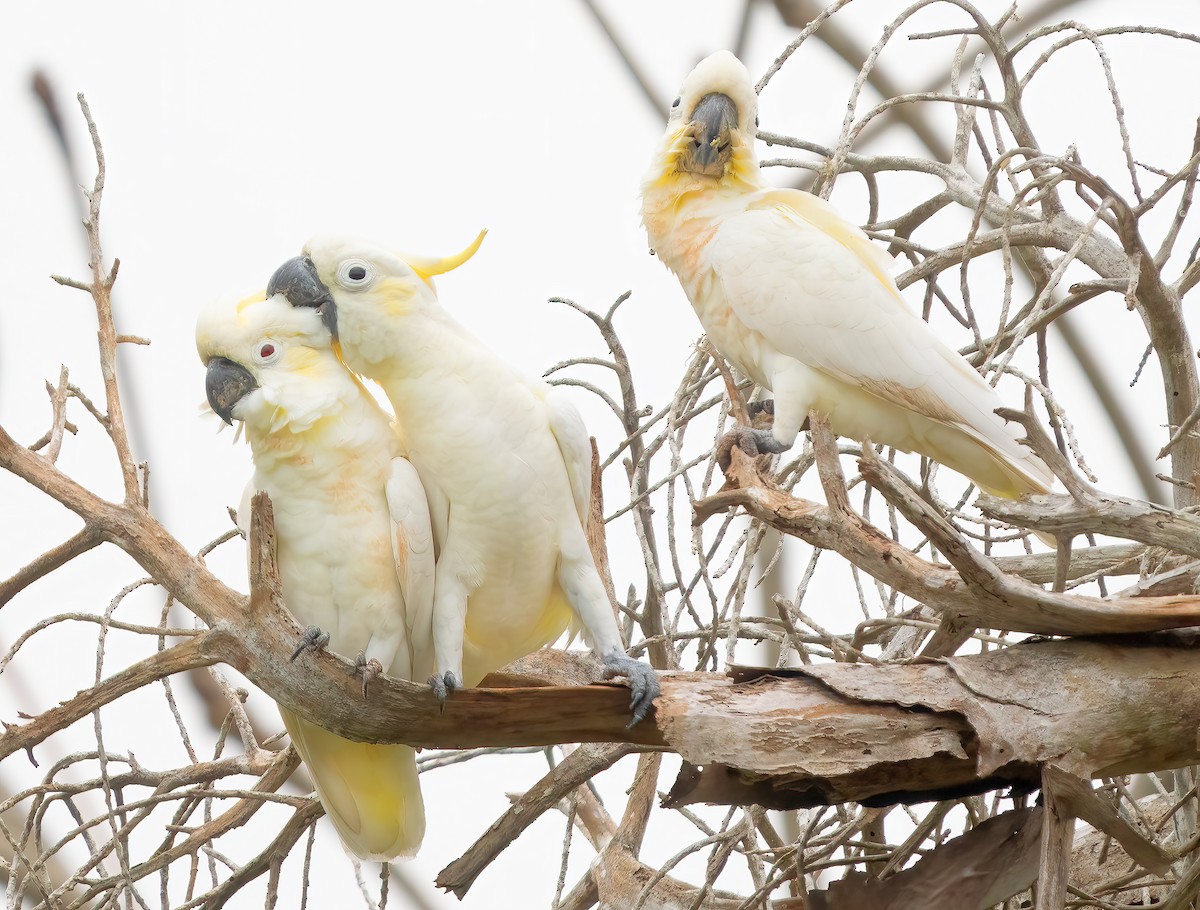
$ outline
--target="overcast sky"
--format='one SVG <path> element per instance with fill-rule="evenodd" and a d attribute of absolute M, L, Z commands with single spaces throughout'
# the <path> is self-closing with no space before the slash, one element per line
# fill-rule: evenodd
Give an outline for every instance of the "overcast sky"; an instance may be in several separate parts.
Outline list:
<path fill-rule="evenodd" d="M 57 88 L 83 181 L 95 172 L 73 93 L 86 92 L 109 158 L 103 221 L 106 253 L 123 260 L 117 292 L 119 330 L 152 338 L 150 348 L 123 348 L 123 387 L 135 419 L 135 453 L 153 466 L 153 511 L 193 550 L 223 531 L 250 471 L 249 452 L 202 414 L 203 373 L 192 343 L 195 313 L 211 299 L 254 292 L 311 234 L 343 230 L 429 255 L 457 251 L 486 226 L 489 238 L 470 265 L 438 281 L 444 304 L 530 374 L 568 356 L 604 353 L 588 323 L 546 299 L 562 295 L 597 309 L 632 289 L 619 323 L 639 376 L 642 403 L 665 404 L 700 330 L 676 282 L 649 253 L 637 216 L 639 183 L 662 125 L 581 2 L 330 4 L 295 2 L 101 5 L 82 1 L 5 6 L 0 23 L 10 42 L 0 62 L 0 106 L 7 135 L 0 154 L 0 264 L 7 288 L 0 309 L 0 421 L 20 441 L 38 438 L 50 420 L 42 384 L 67 363 L 74 381 L 101 400 L 90 300 L 49 281 L 52 272 L 84 278 L 86 257 L 74 194 L 28 84 L 34 68 L 44 68 Z M 1138 158 L 1172 170 L 1187 157 L 1195 119 L 1196 59 L 1164 43 L 1130 39 L 1113 53 Z M 740 3 L 678 1 L 603 5 L 665 104 L 698 58 L 733 41 Z M 507 806 L 503 790 L 524 790 L 544 771 L 544 759 L 534 756 L 473 763 L 423 778 L 430 821 L 425 849 L 409 870 L 425 882 L 459 853 Z M 1029 101 L 1045 148 L 1057 152 L 1076 142 L 1087 164 L 1120 180 L 1123 162 L 1093 58 L 1080 50 L 1053 75 L 1060 86 Z M 762 99 L 762 128 L 827 143 L 838 134 L 853 73 L 814 41 L 769 86 Z M 41 582 L 0 614 L 0 649 L 43 614 L 70 609 L 97 611 L 138 571 L 108 547 L 81 560 L 73 576 Z M 463 907 L 549 906 L 563 820 L 550 813 L 487 871 Z M 0 713 L 41 709 L 91 683 L 93 640 L 86 631 L 76 656 L 35 642 L 0 682 Z M 1127 390 L 1144 341 L 1137 319 L 1113 296 L 1090 309 L 1083 328 L 1138 414 L 1161 414 L 1156 377 Z M 77 522 L 10 479 L 0 477 L 4 514 L 33 517 L 0 525 L 0 578 L 75 531 Z M 1138 492 L 1088 391 L 1064 365 L 1063 391 L 1105 487 Z M 1141 6 L 1105 1 L 1078 5 L 1070 14 L 1097 27 L 1137 16 L 1196 30 L 1200 16 L 1191 0 Z M 83 421 L 83 436 L 68 441 L 59 466 L 111 496 L 120 484 L 98 430 Z M 938 43 L 899 42 L 885 59 L 906 89 L 919 88 L 949 67 L 954 39 Z M 792 37 L 770 4 L 758 3 L 752 21 L 745 61 L 756 78 Z M 133 727 L 137 703 L 113 719 L 113 749 L 133 749 L 144 763 L 178 761 L 178 746 Z M 331 829 L 323 821 L 314 906 L 330 906 L 352 881 Z M 883 0 L 862 0 L 838 16 L 868 47 L 898 7 Z M 622 436 L 610 415 L 581 392 L 579 404 L 607 452 Z M 147 590 L 131 599 L 127 618 L 156 622 L 162 597 Z M 833 197 L 856 222 L 865 217 L 860 187 L 847 178 Z M 244 585 L 243 552 L 229 546 L 213 563 L 233 584 Z M 631 762 L 606 777 L 601 788 L 618 814 Z M 45 744 L 42 765 L 91 740 L 87 731 Z M 917 21 L 922 30 L 963 23 L 948 4 Z M 649 861 L 667 858 L 680 844 L 650 838 Z M 0 773 L 5 792 L 29 777 L 10 762 Z M 567 884 L 587 868 L 588 850 L 579 848 Z M 916 143 L 891 133 L 892 149 L 917 155 Z M 979 6 L 994 18 L 1009 4 L 989 0 Z M 617 567 L 635 567 L 635 553 L 617 553 Z M 273 718 L 264 695 L 254 696 L 260 716 Z M 135 650 L 115 649 L 109 670 Z"/>

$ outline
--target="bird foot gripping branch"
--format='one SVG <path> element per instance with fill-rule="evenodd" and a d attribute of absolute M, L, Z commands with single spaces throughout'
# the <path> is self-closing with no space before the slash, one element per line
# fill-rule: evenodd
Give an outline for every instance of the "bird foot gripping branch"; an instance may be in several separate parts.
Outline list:
<path fill-rule="evenodd" d="M 316 652 L 324 649 L 330 641 L 330 635 L 318 626 L 308 626 L 301 637 L 295 650 L 289 659 L 294 662 L 303 652 L 310 651 Z"/>
<path fill-rule="evenodd" d="M 448 670 L 441 674 L 432 674 L 427 681 L 430 688 L 440 705 L 444 706 L 447 698 L 450 693 L 462 688 L 462 682 L 453 671 Z"/>
<path fill-rule="evenodd" d="M 775 439 L 769 430 L 758 429 L 750 427 L 739 426 L 725 434 L 717 444 L 716 453 L 718 465 L 724 473 L 728 471 L 732 457 L 732 450 L 735 446 L 752 457 L 779 454 L 790 448 L 789 444 L 782 443 Z"/>
<path fill-rule="evenodd" d="M 362 677 L 361 691 L 363 699 L 367 700 L 367 692 L 370 681 L 383 674 L 384 670 L 383 666 L 379 660 L 373 657 L 369 659 L 361 649 L 356 656 L 354 673 Z"/>
<path fill-rule="evenodd" d="M 611 679 L 618 676 L 625 677 L 631 690 L 630 710 L 633 716 L 627 728 L 632 728 L 646 717 L 660 693 L 659 681 L 653 668 L 618 651 L 614 651 L 603 656 L 603 679 Z"/>

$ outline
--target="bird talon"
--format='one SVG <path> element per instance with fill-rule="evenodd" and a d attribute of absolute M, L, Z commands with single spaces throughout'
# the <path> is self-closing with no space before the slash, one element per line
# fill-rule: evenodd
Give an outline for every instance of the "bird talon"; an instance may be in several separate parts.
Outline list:
<path fill-rule="evenodd" d="M 602 675 L 606 680 L 619 676 L 624 676 L 631 691 L 630 707 L 632 718 L 626 729 L 632 728 L 647 716 L 660 692 L 660 688 L 657 675 L 653 668 L 646 664 L 615 652 L 605 657 Z"/>
<path fill-rule="evenodd" d="M 310 626 L 304 632 L 297 647 L 291 656 L 290 661 L 295 661 L 305 650 L 319 651 L 325 648 L 330 640 L 329 634 L 317 626 Z"/>
<path fill-rule="evenodd" d="M 732 448 L 736 446 L 751 457 L 777 454 L 787 450 L 791 446 L 777 440 L 770 431 L 743 426 L 738 426 L 724 435 L 718 442 L 716 449 L 718 465 L 723 472 L 727 471 L 732 459 Z"/>
<path fill-rule="evenodd" d="M 362 676 L 361 690 L 363 699 L 367 700 L 367 691 L 369 682 L 383 673 L 384 669 L 380 661 L 374 658 L 367 659 L 363 651 L 359 651 L 356 657 L 354 673 Z"/>
<path fill-rule="evenodd" d="M 427 682 L 443 711 L 448 694 L 462 687 L 462 683 L 455 672 L 450 669 L 441 674 L 435 674 L 429 677 Z"/>

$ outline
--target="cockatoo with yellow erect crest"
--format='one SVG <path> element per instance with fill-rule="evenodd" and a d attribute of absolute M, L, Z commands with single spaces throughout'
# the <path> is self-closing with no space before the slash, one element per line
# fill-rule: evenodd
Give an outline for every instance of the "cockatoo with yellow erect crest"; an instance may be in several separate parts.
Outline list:
<path fill-rule="evenodd" d="M 659 688 L 652 668 L 626 656 L 613 611 L 585 538 L 591 483 L 590 440 L 581 418 L 563 390 L 521 375 L 450 316 L 439 303 L 431 278 L 464 263 L 482 242 L 483 234 L 465 252 L 440 260 L 401 255 L 367 242 L 335 237 L 316 238 L 274 272 L 267 293 L 283 293 L 295 306 L 319 311 L 349 368 L 381 384 L 395 411 L 405 452 L 419 475 L 429 502 L 438 556 L 434 589 L 433 634 L 438 667 L 429 684 L 441 700 L 456 687 L 476 685 L 484 675 L 557 639 L 570 624 L 585 631 L 608 676 L 624 676 L 632 691 L 631 708 L 634 724 L 646 714 Z"/>
<path fill-rule="evenodd" d="M 907 308 L 890 273 L 894 264 L 884 249 L 844 219 L 825 200 L 799 190 L 768 188 L 761 178 L 753 145 L 757 123 L 757 99 L 749 72 L 735 56 L 722 50 L 701 61 L 685 79 L 642 188 L 642 216 L 653 251 L 678 277 L 710 340 L 745 376 L 774 393 L 774 423 L 771 430 L 742 430 L 738 437 L 760 451 L 778 453 L 790 447 L 811 410 L 826 415 L 836 434 L 922 453 L 971 479 L 986 492 L 1009 498 L 1050 489 L 1054 476 L 994 411 L 1002 404 L 997 394 L 963 358 L 940 341 L 930 327 Z"/>
<path fill-rule="evenodd" d="M 202 312 L 197 324 L 197 348 L 207 368 L 208 401 L 225 422 L 242 421 L 256 468 L 238 517 L 248 523 L 250 495 L 259 490 L 268 492 L 273 504 L 284 603 L 297 619 L 313 627 L 305 638 L 357 659 L 366 695 L 366 680 L 382 671 L 401 679 L 423 679 L 433 666 L 432 621 L 434 550 L 427 500 L 415 469 L 404 457 L 390 418 L 332 350 L 329 335 L 317 312 L 292 307 L 283 296 L 237 302 L 218 302 Z M 323 806 L 347 848 L 361 858 L 385 861 L 415 854 L 424 836 L 425 820 L 414 749 L 400 744 L 368 744 L 344 739 L 279 706 L 286 727 L 314 782 Z"/>

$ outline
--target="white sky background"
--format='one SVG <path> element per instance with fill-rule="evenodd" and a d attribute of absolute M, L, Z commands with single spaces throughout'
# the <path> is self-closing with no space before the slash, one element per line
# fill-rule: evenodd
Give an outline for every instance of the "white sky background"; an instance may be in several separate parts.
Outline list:
<path fill-rule="evenodd" d="M 606 352 L 585 320 L 545 300 L 557 294 L 599 310 L 631 288 L 619 322 L 637 374 L 642 404 L 665 405 L 700 330 L 674 278 L 649 254 L 637 214 L 640 179 L 662 126 L 581 3 L 128 4 L 103 11 L 92 2 L 6 5 L 0 19 L 9 49 L 0 61 L 0 109 L 5 127 L 0 176 L 0 421 L 18 440 L 33 441 L 50 423 L 43 383 L 67 363 L 74 382 L 101 401 L 90 299 L 50 282 L 51 272 L 85 278 L 86 252 L 58 155 L 28 86 L 32 69 L 43 66 L 52 78 L 88 184 L 94 171 L 73 92 L 86 92 L 109 158 L 103 220 L 106 254 L 123 260 L 116 293 L 118 330 L 151 337 L 151 348 L 121 348 L 126 406 L 136 413 L 135 455 L 151 462 L 153 511 L 194 550 L 228 527 L 225 506 L 236 504 L 250 471 L 249 452 L 200 413 L 204 375 L 193 346 L 194 314 L 210 299 L 252 292 L 314 232 L 346 231 L 431 255 L 457 251 L 485 226 L 490 235 L 471 264 L 439 281 L 443 303 L 530 374 L 566 357 Z M 1138 159 L 1172 170 L 1189 154 L 1196 113 L 1197 53 L 1160 39 L 1124 38 L 1109 43 Z M 430 822 L 425 847 L 408 872 L 427 883 L 507 806 L 503 790 L 524 790 L 546 769 L 542 757 L 482 760 L 422 778 Z M 666 103 L 696 59 L 732 41 L 741 4 L 680 1 L 603 5 Z M 1120 146 L 1095 58 L 1081 45 L 1043 75 L 1028 108 L 1044 148 L 1053 152 L 1077 142 L 1085 164 L 1125 188 Z M 762 128 L 821 142 L 837 137 L 853 73 L 812 40 L 763 93 Z M 39 617 L 68 609 L 99 611 L 139 570 L 107 546 L 79 560 L 62 578 L 44 579 L 0 612 L 0 651 Z M 35 640 L 0 680 L 0 716 L 41 710 L 92 682 L 93 628 L 76 631 L 77 651 L 62 653 L 63 636 Z M 548 813 L 485 873 L 463 907 L 549 906 L 559 857 L 562 818 Z M 1162 414 L 1156 364 L 1133 391 L 1126 388 L 1145 342 L 1139 319 L 1111 294 L 1087 305 L 1084 329 L 1137 414 Z M 0 578 L 75 532 L 77 521 L 8 477 L 0 477 Z M 1117 492 L 1139 492 L 1092 398 L 1059 355 L 1060 391 L 1103 486 Z M 1100 0 L 1072 8 L 1070 15 L 1095 27 L 1134 21 L 1198 30 L 1200 11 L 1190 0 L 1136 5 Z M 75 409 L 82 436 L 66 440 L 61 468 L 114 496 L 120 481 L 101 433 Z M 955 38 L 934 42 L 896 41 L 883 60 L 913 90 L 949 68 Z M 175 732 L 147 735 L 133 709 L 109 714 L 109 748 L 134 751 L 151 768 L 180 758 Z M 332 832 L 323 821 L 312 906 L 329 906 L 353 881 Z M 756 78 L 792 36 L 768 3 L 757 4 L 745 61 Z M 863 0 L 837 16 L 868 47 L 899 6 Z M 609 414 L 582 391 L 578 400 L 605 453 L 623 436 Z M 37 748 L 43 766 L 93 740 L 85 723 Z M 866 218 L 861 186 L 851 174 L 840 181 L 833 198 L 855 222 Z M 613 533 L 618 591 L 636 578 L 640 560 Z M 618 815 L 633 763 L 627 762 L 600 783 L 611 808 Z M 230 545 L 212 563 L 225 577 L 244 588 L 243 552 Z M 133 621 L 156 622 L 162 599 L 146 591 L 121 611 Z M 682 845 L 652 830 L 646 860 L 663 860 Z M 11 760 L 0 771 L 0 788 L 9 793 L 29 776 Z M 909 29 L 963 24 L 946 5 Z M 859 621 L 830 603 L 819 612 L 841 631 Z M 567 883 L 575 882 L 590 856 L 580 837 Z M 918 155 L 916 144 L 888 131 L 888 150 Z M 615 471 L 607 484 L 610 507 L 623 501 Z M 1055 78 L 1071 80 L 1070 101 L 1049 90 Z M 250 705 L 275 722 L 266 698 L 256 692 Z M 120 667 L 123 653 L 116 643 L 106 673 Z M 1165 437 L 1145 418 L 1154 449 Z M 982 2 L 993 18 L 1008 2 Z M 194 713 L 190 690 L 180 685 L 180 699 Z"/>

